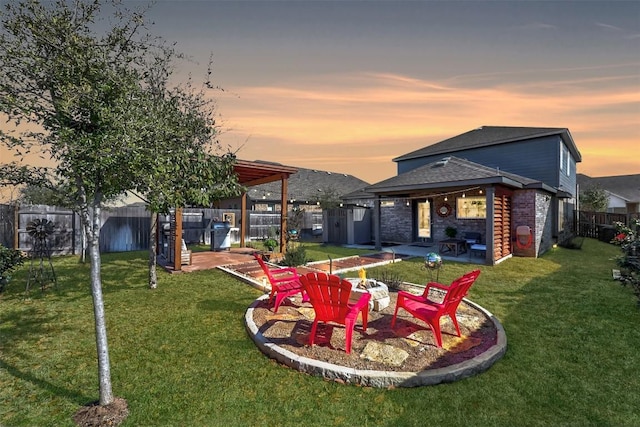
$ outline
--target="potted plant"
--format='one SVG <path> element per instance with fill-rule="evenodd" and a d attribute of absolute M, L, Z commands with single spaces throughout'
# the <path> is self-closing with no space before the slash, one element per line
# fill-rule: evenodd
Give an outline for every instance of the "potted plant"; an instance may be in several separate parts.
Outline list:
<path fill-rule="evenodd" d="M 446 236 L 453 239 L 454 238 L 455 238 L 457 234 L 457 230 L 455 227 L 449 226 L 447 228 L 446 226 L 445 232 Z"/>
<path fill-rule="evenodd" d="M 267 238 L 263 243 L 263 244 L 268 251 L 273 252 L 276 247 L 278 246 L 278 242 L 275 239 L 271 238 Z"/>

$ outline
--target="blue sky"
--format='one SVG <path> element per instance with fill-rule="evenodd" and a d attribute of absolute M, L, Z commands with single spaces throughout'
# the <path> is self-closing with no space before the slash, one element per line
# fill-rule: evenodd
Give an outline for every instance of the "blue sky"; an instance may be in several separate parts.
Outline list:
<path fill-rule="evenodd" d="M 205 74 L 208 58 L 212 53 L 214 82 L 226 90 L 209 93 L 217 99 L 222 144 L 233 148 L 241 159 L 275 161 L 283 164 L 352 174 L 372 184 L 396 174 L 393 158 L 483 125 L 558 127 L 569 129 L 583 157 L 577 171 L 593 176 L 640 174 L 638 146 L 640 139 L 640 1 L 165 1 L 159 0 L 146 15 L 153 23 L 152 32 L 177 43 L 177 48 L 194 59 L 176 72 L 179 77 L 190 71 L 197 78 Z M 147 2 L 124 0 L 129 7 L 141 7 Z"/>

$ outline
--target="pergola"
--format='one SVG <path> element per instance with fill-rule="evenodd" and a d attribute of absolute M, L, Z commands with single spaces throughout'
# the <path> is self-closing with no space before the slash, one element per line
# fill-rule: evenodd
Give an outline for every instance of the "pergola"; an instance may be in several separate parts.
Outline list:
<path fill-rule="evenodd" d="M 281 207 L 280 216 L 281 230 L 286 230 L 287 196 L 287 185 L 289 176 L 297 172 L 297 168 L 270 163 L 246 161 L 247 160 L 237 160 L 234 166 L 234 171 L 238 178 L 239 183 L 245 187 L 249 187 L 281 180 Z M 182 208 L 176 208 L 175 215 L 175 236 L 171 236 L 175 239 L 176 244 L 173 245 L 174 254 L 173 258 L 174 262 L 173 269 L 177 271 L 181 270 L 181 245 L 177 244 L 178 240 L 177 237 L 182 235 Z M 247 193 L 243 192 L 241 198 L 241 220 L 242 230 L 240 234 L 240 243 L 241 247 L 245 247 L 245 235 L 244 228 L 248 222 L 247 219 Z M 283 252 L 285 245 L 285 232 L 280 232 L 280 251 Z"/>

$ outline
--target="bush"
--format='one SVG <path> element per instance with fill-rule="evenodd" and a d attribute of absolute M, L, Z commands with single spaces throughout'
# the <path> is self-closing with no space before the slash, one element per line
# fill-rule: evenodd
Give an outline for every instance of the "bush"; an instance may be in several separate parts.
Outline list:
<path fill-rule="evenodd" d="M 303 265 L 307 263 L 308 261 L 306 254 L 306 249 L 301 245 L 296 245 L 298 246 L 288 248 L 284 254 L 284 258 L 281 264 L 293 267 Z"/>
<path fill-rule="evenodd" d="M 7 248 L 0 244 L 0 292 L 4 291 L 4 288 L 9 281 L 11 277 L 9 274 L 17 267 L 23 264 L 26 258 L 20 251 L 9 248 Z"/>
<path fill-rule="evenodd" d="M 638 298 L 640 303 L 640 219 L 634 219 L 629 227 L 620 222 L 615 223 L 617 233 L 611 242 L 620 246 L 623 254 L 615 258 L 616 262 L 621 268 L 621 275 L 620 279 L 624 285 L 630 284 L 633 288 L 634 292 Z"/>
<path fill-rule="evenodd" d="M 393 290 L 400 290 L 403 283 L 403 281 L 400 274 L 394 272 L 388 269 L 384 269 L 379 274 L 374 277 L 377 281 L 381 282 L 387 285 L 388 289 Z"/>

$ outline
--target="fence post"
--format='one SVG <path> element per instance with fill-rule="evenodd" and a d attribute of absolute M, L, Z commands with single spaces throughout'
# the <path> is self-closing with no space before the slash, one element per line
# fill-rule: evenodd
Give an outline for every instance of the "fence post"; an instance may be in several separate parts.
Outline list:
<path fill-rule="evenodd" d="M 18 249 L 19 247 L 19 205 L 17 201 L 14 206 L 14 226 L 13 235 L 14 239 L 13 245 L 13 249 Z"/>

